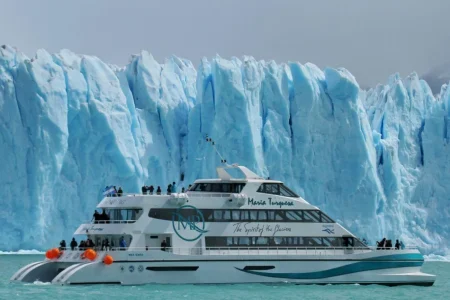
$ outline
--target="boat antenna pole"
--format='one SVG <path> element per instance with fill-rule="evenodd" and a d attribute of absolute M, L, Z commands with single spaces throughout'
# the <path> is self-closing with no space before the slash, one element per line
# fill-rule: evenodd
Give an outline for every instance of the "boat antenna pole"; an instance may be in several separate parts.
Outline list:
<path fill-rule="evenodd" d="M 213 148 L 217 154 L 220 158 L 221 159 L 221 163 L 225 165 L 226 167 L 230 167 L 232 166 L 228 164 L 226 159 L 221 155 L 216 146 L 215 140 L 214 142 L 206 133 L 206 142 L 210 143 Z"/>

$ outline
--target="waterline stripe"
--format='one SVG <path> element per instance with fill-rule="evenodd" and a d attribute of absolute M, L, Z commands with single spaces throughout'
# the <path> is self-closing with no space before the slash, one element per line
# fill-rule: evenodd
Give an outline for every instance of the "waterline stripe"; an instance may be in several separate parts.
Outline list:
<path fill-rule="evenodd" d="M 420 261 L 385 261 L 369 262 L 365 261 L 363 262 L 359 262 L 331 269 L 320 271 L 301 273 L 274 273 L 246 270 L 235 267 L 237 270 L 248 273 L 261 276 L 278 278 L 293 279 L 320 279 L 337 276 L 360 272 L 367 271 L 395 268 L 410 267 L 419 267 L 424 263 Z"/>

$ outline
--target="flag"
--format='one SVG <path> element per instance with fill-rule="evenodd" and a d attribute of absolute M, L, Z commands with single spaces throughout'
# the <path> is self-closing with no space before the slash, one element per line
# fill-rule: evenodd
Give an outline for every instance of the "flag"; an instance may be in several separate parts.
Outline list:
<path fill-rule="evenodd" d="M 103 194 L 103 196 L 107 196 L 114 193 L 114 187 L 112 186 L 107 186 L 104 191 Z"/>

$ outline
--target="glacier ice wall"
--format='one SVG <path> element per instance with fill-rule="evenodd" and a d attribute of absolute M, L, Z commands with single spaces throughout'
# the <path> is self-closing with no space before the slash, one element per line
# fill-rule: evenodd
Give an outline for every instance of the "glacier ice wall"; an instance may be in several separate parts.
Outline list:
<path fill-rule="evenodd" d="M 215 176 L 215 168 L 221 161 L 213 149 L 205 144 L 206 134 L 214 139 L 219 150 L 228 161 L 244 164 L 262 176 L 283 180 L 311 203 L 319 206 L 358 235 L 373 242 L 385 236 L 418 245 L 427 253 L 446 255 L 449 247 L 450 161 L 450 91 L 445 85 L 436 99 L 426 83 L 413 74 L 404 80 L 394 74 L 388 82 L 369 91 L 361 91 L 353 76 L 345 69 L 320 69 L 311 64 L 264 62 L 249 57 L 224 59 L 217 56 L 211 60 L 203 59 L 197 71 L 190 61 L 173 57 L 160 64 L 147 51 L 132 57 L 125 69 L 109 65 L 94 57 L 77 55 L 65 50 L 52 55 L 41 49 L 32 60 L 10 46 L 1 46 L 0 51 L 0 154 L 4 161 L 0 181 L 0 215 L 1 231 L 0 250 L 44 249 L 64 238 L 68 240 L 80 222 L 90 219 L 104 187 L 111 184 L 120 186 L 127 192 L 138 192 L 142 184 L 160 185 L 163 189 L 174 180 L 180 188 L 198 178 Z"/>

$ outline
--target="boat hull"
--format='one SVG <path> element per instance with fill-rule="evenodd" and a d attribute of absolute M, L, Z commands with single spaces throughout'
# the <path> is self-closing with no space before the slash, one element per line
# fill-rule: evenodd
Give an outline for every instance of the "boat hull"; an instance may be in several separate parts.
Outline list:
<path fill-rule="evenodd" d="M 29 272 L 23 268 L 12 277 L 12 281 L 30 282 L 44 278 L 55 284 L 66 285 L 89 284 L 118 284 L 127 285 L 150 284 L 227 284 L 250 283 L 337 284 L 365 284 L 400 285 L 414 285 L 429 286 L 433 284 L 436 276 L 423 273 L 420 270 L 423 263 L 423 258 L 420 253 L 396 251 L 379 251 L 363 254 L 331 255 L 327 256 L 299 255 L 280 256 L 270 255 L 227 256 L 213 255 L 177 255 L 150 251 L 138 253 L 129 253 L 125 252 L 110 253 L 115 259 L 114 263 L 110 265 L 102 264 L 102 258 L 106 253 L 100 254 L 96 261 L 63 261 L 49 261 L 31 266 Z"/>

